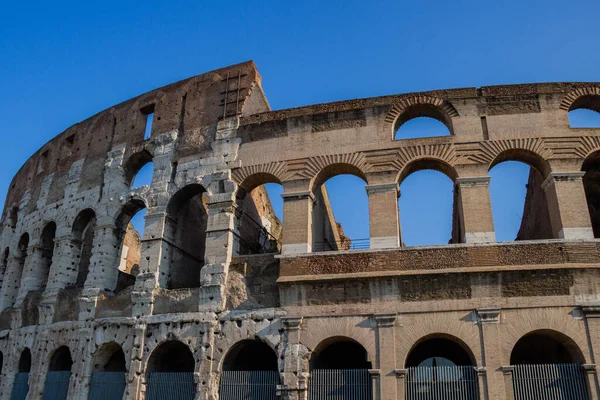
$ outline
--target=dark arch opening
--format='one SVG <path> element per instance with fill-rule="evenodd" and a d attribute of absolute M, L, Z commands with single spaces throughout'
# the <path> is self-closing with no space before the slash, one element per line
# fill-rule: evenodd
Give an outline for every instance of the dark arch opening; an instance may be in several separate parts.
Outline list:
<path fill-rule="evenodd" d="M 55 244 L 54 241 L 56 233 L 56 224 L 53 222 L 49 222 L 44 228 L 42 232 L 40 245 L 41 247 L 41 257 L 42 255 L 41 266 L 41 288 L 45 288 L 47 282 L 54 253 Z"/>
<path fill-rule="evenodd" d="M 152 353 L 148 362 L 147 371 L 148 373 L 157 372 L 194 372 L 195 366 L 195 362 L 193 354 L 187 346 L 181 342 L 174 340 L 161 343 Z"/>
<path fill-rule="evenodd" d="M 167 220 L 165 228 L 165 238 L 168 243 L 169 270 L 166 279 L 166 288 L 171 289 L 200 287 L 200 271 L 204 264 L 206 233 L 208 218 L 208 198 L 205 188 L 197 183 L 185 187 L 177 192 L 170 201 L 167 208 Z"/>
<path fill-rule="evenodd" d="M 66 371 L 71 371 L 73 363 L 69 348 L 66 346 L 60 346 L 54 353 L 51 358 L 49 366 L 49 372 Z"/>
<path fill-rule="evenodd" d="M 6 270 L 8 266 L 8 261 L 10 252 L 8 247 L 6 247 L 2 255 L 2 261 L 0 265 L 0 277 L 2 277 L 3 278 L 6 272 Z"/>
<path fill-rule="evenodd" d="M 140 263 L 142 252 L 142 242 L 146 205 L 141 199 L 132 199 L 123 206 L 119 215 L 116 220 L 116 233 L 119 243 L 119 259 L 117 287 L 115 293 L 119 292 L 126 288 L 134 285 L 136 278 L 140 271 Z"/>
<path fill-rule="evenodd" d="M 364 347 L 355 341 L 351 339 L 343 337 L 335 337 L 326 340 L 319 344 L 312 354 L 310 361 L 310 370 L 323 369 L 371 369 L 372 365 L 368 358 L 368 354 Z"/>
<path fill-rule="evenodd" d="M 583 182 L 590 217 L 595 238 L 600 238 L 600 151 L 596 151 L 588 156 L 584 161 L 582 167 L 582 171 L 584 171 Z"/>
<path fill-rule="evenodd" d="M 79 254 L 79 260 L 77 268 L 77 275 L 74 283 L 75 287 L 80 288 L 84 286 L 89 270 L 90 262 L 92 254 L 93 244 L 95 234 L 96 218 L 95 212 L 91 209 L 85 209 L 78 214 L 73 225 L 72 237 L 74 247 L 80 247 L 74 251 Z"/>
<path fill-rule="evenodd" d="M 453 366 L 464 366 L 475 365 L 475 361 L 473 355 L 465 344 L 455 338 L 440 336 L 433 336 L 421 340 L 416 343 L 410 351 L 406 359 L 405 365 L 408 369 L 410 367 Z"/>
<path fill-rule="evenodd" d="M 266 344 L 258 340 L 244 340 L 235 344 L 228 352 L 224 359 L 222 367 L 222 371 L 278 371 L 278 364 L 277 355 L 273 349 Z"/>
<path fill-rule="evenodd" d="M 125 355 L 121 346 L 114 342 L 112 342 L 104 345 L 98 350 L 94 358 L 94 372 L 126 372 L 126 364 Z"/>
<path fill-rule="evenodd" d="M 18 372 L 23 373 L 29 373 L 31 369 L 32 360 L 31 357 L 31 353 L 29 349 L 30 348 L 25 348 L 21 353 L 18 364 Z"/>
<path fill-rule="evenodd" d="M 584 363 L 584 357 L 576 343 L 567 336 L 559 332 L 548 330 L 541 330 L 532 332 L 522 337 L 515 345 L 511 353 L 510 362 L 511 365 L 525 364 L 555 364 Z"/>
<path fill-rule="evenodd" d="M 585 95 L 587 96 L 582 96 L 573 102 L 569 109 L 569 123 L 571 128 L 600 128 L 600 95 Z"/>

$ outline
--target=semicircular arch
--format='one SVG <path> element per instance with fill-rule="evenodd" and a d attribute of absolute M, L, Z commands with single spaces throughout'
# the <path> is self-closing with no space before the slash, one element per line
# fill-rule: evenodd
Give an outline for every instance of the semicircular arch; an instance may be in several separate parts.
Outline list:
<path fill-rule="evenodd" d="M 433 157 L 423 157 L 414 159 L 404 164 L 398 173 L 396 180 L 400 185 L 407 177 L 416 172 L 424 170 L 434 170 L 442 173 L 454 182 L 455 182 L 458 177 L 458 173 L 454 167 L 445 160 Z"/>

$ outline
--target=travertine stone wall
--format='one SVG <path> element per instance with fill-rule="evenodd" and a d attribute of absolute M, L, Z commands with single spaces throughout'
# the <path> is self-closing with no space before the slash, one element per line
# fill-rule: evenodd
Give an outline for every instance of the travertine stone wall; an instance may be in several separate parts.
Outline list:
<path fill-rule="evenodd" d="M 2 355 L 0 398 L 9 398 L 23 350 L 31 350 L 30 399 L 42 397 L 49 361 L 57 348 L 67 345 L 73 360 L 69 398 L 87 399 L 91 377 L 118 348 L 124 352 L 127 381 L 124 399 L 145 399 L 148 374 L 167 344 L 178 343 L 192 355 L 198 399 L 219 399 L 218 387 L 224 361 L 233 347 L 246 340 L 259 340 L 276 354 L 280 397 L 306 400 L 311 356 L 333 341 L 350 340 L 366 350 L 376 399 L 402 399 L 408 357 L 416 344 L 437 337 L 460 343 L 477 369 L 482 399 L 511 399 L 510 355 L 519 339 L 533 332 L 551 332 L 575 349 L 586 370 L 591 398 L 598 399 L 595 365 L 600 342 L 600 244 L 594 237 L 598 154 L 600 150 L 600 129 L 570 129 L 567 112 L 580 107 L 600 111 L 600 83 L 558 83 L 455 89 L 389 96 L 271 111 L 261 88 L 261 78 L 251 61 L 186 79 L 126 101 L 77 124 L 50 141 L 25 163 L 11 184 L 3 214 L 0 241 L 0 351 Z M 398 209 L 399 183 L 420 169 L 438 169 L 455 182 L 453 245 L 403 248 Z M 532 167 L 520 239 L 534 240 L 496 244 L 489 192 L 489 168 L 506 160 L 524 161 Z M 370 250 L 345 252 L 348 243 L 336 223 L 323 183 L 337 174 L 352 174 L 364 180 L 369 200 Z M 451 136 L 394 141 L 394 133 L 407 120 L 422 116 L 436 118 L 448 127 Z M 135 250 L 126 233 L 133 214 L 145 208 L 147 213 L 138 256 L 123 256 L 123 243 Z M 284 219 L 279 222 L 261 185 L 274 182 L 283 185 Z M 130 189 L 135 174 L 150 160 L 154 167 L 151 185 Z M 148 111 L 155 112 L 150 139 L 143 139 Z M 337 251 L 317 252 L 325 240 Z"/>

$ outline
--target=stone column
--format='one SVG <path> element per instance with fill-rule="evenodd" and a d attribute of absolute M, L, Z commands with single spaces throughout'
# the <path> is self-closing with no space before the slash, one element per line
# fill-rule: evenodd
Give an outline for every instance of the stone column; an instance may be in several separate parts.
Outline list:
<path fill-rule="evenodd" d="M 23 267 L 22 276 L 15 303 L 15 307 L 21 305 L 29 292 L 40 289 L 41 285 L 41 272 L 43 260 L 43 249 L 38 245 L 30 245 L 28 251 L 28 255 Z"/>
<path fill-rule="evenodd" d="M 375 400 L 382 400 L 386 399 L 387 400 L 387 398 L 382 397 L 381 388 L 381 374 L 379 369 L 370 369 L 368 371 L 371 377 L 372 383 L 372 399 Z M 391 396 L 389 399 L 392 400 Z"/>
<path fill-rule="evenodd" d="M 215 342 L 215 331 L 219 323 L 216 321 L 210 321 L 206 322 L 202 322 L 202 334 L 199 359 L 203 361 L 196 363 L 196 374 L 198 382 L 197 391 L 199 399 L 208 399 L 215 394 L 218 394 L 219 379 L 213 371 L 215 364 L 212 360 L 214 360 Z"/>
<path fill-rule="evenodd" d="M 500 368 L 503 375 L 504 386 L 505 396 L 503 397 L 498 397 L 501 399 L 511 400 L 515 400 L 514 398 L 513 377 L 514 371 L 514 367 L 510 366 L 504 366 Z"/>
<path fill-rule="evenodd" d="M 277 387 L 281 400 L 302 400 L 307 398 L 308 390 L 305 368 L 301 359 L 301 354 L 303 349 L 300 343 L 300 329 L 302 321 L 302 317 L 286 317 L 282 319 L 284 328 L 282 332 L 282 343 L 286 343 L 284 350 L 283 348 L 284 356 L 284 371 L 281 375 L 281 384 Z"/>
<path fill-rule="evenodd" d="M 588 342 L 590 345 L 590 361 L 583 367 L 587 373 L 587 380 L 588 388 L 591 398 L 595 400 L 599 398 L 600 394 L 600 389 L 595 365 L 600 356 L 600 306 L 591 305 L 589 306 L 583 306 L 582 310 L 585 316 L 586 328 L 588 338 Z"/>
<path fill-rule="evenodd" d="M 398 205 L 399 189 L 397 182 L 390 184 L 378 184 L 365 186 L 369 200 L 370 249 L 393 248 L 400 247 L 400 230 Z"/>
<path fill-rule="evenodd" d="M 9 259 L 7 271 L 0 292 L 0 310 L 3 310 L 14 305 L 20 284 L 22 270 L 26 259 L 25 257 L 13 257 Z"/>
<path fill-rule="evenodd" d="M 456 183 L 459 194 L 459 206 L 460 218 L 462 229 L 462 243 L 471 243 L 495 242 L 495 235 L 490 196 L 489 190 L 490 176 L 475 177 L 457 178 Z"/>
<path fill-rule="evenodd" d="M 281 195 L 284 201 L 283 241 L 282 254 L 287 255 L 309 253 L 312 251 L 312 211 L 314 200 L 314 196 L 312 192 L 308 191 L 286 192 Z M 286 185 L 284 183 L 284 191 Z"/>
<path fill-rule="evenodd" d="M 143 393 L 145 393 L 145 387 L 143 387 L 145 382 L 145 372 L 144 365 L 147 360 L 144 359 L 144 352 L 146 329 L 147 327 L 145 323 L 137 323 L 133 329 L 134 338 L 130 358 L 131 356 L 127 377 L 125 392 L 125 398 L 132 399 L 138 399 L 143 398 Z"/>
<path fill-rule="evenodd" d="M 582 178 L 585 172 L 551 172 L 542 184 L 542 189 L 545 191 L 548 205 L 553 233 L 554 237 L 562 239 L 593 239 L 594 237 L 585 193 Z"/>
<path fill-rule="evenodd" d="M 381 398 L 383 400 L 393 400 L 397 399 L 397 379 L 394 373 L 396 369 L 396 345 L 395 330 L 396 314 L 382 314 L 373 316 L 377 327 L 377 341 L 378 347 L 377 349 L 378 369 L 384 373 L 379 379 Z"/>
<path fill-rule="evenodd" d="M 500 308 L 482 308 L 477 310 L 478 321 L 481 331 L 481 335 L 483 342 L 483 365 L 485 373 L 485 380 L 479 379 L 486 383 L 488 393 L 487 394 L 487 399 L 505 399 L 508 394 L 506 391 L 505 380 L 500 372 L 502 367 L 502 348 L 501 348 L 499 327 L 500 319 Z M 510 389 L 512 391 L 512 385 Z"/>
<path fill-rule="evenodd" d="M 397 390 L 398 400 L 405 400 L 406 398 L 406 376 L 409 370 L 405 369 L 395 369 L 394 372 L 397 382 Z"/>

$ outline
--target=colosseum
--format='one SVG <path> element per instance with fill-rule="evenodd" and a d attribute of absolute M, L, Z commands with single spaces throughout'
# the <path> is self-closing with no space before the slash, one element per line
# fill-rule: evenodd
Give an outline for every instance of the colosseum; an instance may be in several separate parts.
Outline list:
<path fill-rule="evenodd" d="M 76 124 L 46 143 L 23 165 L 11 183 L 2 216 L 0 243 L 0 398 L 5 399 L 45 399 L 398 400 L 600 399 L 595 359 L 600 357 L 600 240 L 600 153 L 600 129 L 570 127 L 569 112 L 580 108 L 600 112 L 600 83 L 551 83 L 440 90 L 344 101 L 272 111 L 261 87 L 261 79 L 254 62 L 246 62 L 183 80 L 128 100 Z M 399 185 L 411 174 L 424 169 L 440 171 L 453 181 L 452 239 L 446 245 L 406 247 L 400 230 Z M 531 166 L 523 215 L 517 241 L 496 243 L 489 189 L 489 169 L 503 161 L 521 161 Z M 324 182 L 343 173 L 364 179 L 369 207 L 369 242 L 361 249 L 352 248 L 335 220 Z M 432 117 L 448 127 L 449 136 L 396 140 L 395 133 L 405 122 L 418 117 Z M 283 220 L 277 218 L 264 185 L 276 183 L 283 187 Z M 146 165 L 152 165 L 151 184 L 134 188 L 135 176 Z M 145 209 L 144 231 L 137 233 L 130 220 Z"/>

